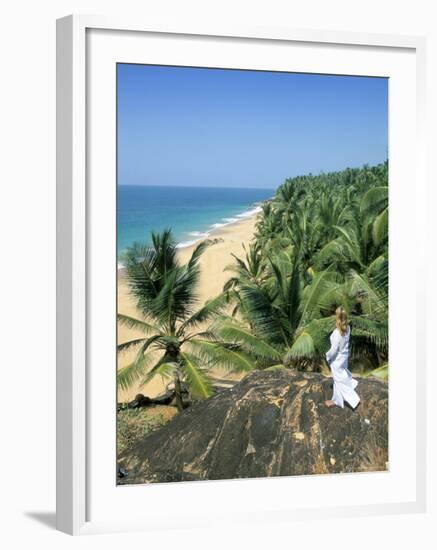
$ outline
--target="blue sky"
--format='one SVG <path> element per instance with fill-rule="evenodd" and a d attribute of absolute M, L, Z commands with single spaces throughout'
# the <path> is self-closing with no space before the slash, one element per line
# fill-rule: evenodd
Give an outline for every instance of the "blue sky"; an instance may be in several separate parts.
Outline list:
<path fill-rule="evenodd" d="M 256 187 L 277 187 L 287 177 L 310 173 L 317 173 L 382 162 L 387 158 L 388 122 L 388 80 L 380 78 L 332 76 L 289 73 L 244 71 L 118 64 L 118 183 L 122 185 L 158 185 Z"/>

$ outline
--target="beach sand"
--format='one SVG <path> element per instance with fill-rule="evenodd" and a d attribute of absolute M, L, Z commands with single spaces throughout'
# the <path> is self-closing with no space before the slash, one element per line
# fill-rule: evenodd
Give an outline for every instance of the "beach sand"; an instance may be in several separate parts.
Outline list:
<path fill-rule="evenodd" d="M 225 283 L 232 275 L 230 271 L 225 271 L 225 267 L 235 262 L 231 254 L 244 257 L 243 243 L 247 246 L 253 237 L 257 215 L 253 216 L 223 227 L 211 234 L 209 239 L 216 239 L 220 241 L 207 248 L 200 260 L 201 272 L 199 290 L 199 306 L 207 300 L 212 298 L 221 292 Z M 162 393 L 165 389 L 165 384 L 158 375 L 148 384 L 144 386 L 133 386 L 128 390 L 118 390 L 118 402 L 125 402 L 131 400 L 139 393 L 152 397 Z M 123 273 L 120 269 L 118 280 L 118 312 L 135 317 L 142 318 L 136 308 L 134 300 L 131 296 Z M 132 338 L 143 336 L 141 332 L 122 326 L 118 326 L 118 342 L 122 343 Z M 184 264 L 189 258 L 196 245 L 178 249 L 178 258 Z M 119 368 L 131 362 L 136 352 L 128 352 L 119 356 L 118 363 Z M 221 378 L 241 378 L 241 376 L 217 371 L 216 375 Z"/>

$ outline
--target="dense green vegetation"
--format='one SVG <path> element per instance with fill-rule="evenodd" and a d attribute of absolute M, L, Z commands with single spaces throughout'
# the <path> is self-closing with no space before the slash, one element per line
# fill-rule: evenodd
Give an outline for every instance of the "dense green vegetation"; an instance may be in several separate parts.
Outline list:
<path fill-rule="evenodd" d="M 133 246 L 126 256 L 127 279 L 145 320 L 119 315 L 119 321 L 144 332 L 144 337 L 119 345 L 119 353 L 134 346 L 138 349 L 135 362 L 119 371 L 119 384 L 125 388 L 135 381 L 147 382 L 155 374 L 173 378 L 177 392 L 183 379 L 196 397 L 205 398 L 213 392 L 207 370 L 218 365 L 231 370 L 245 370 L 283 367 L 319 371 L 329 344 L 329 335 L 335 326 L 334 311 L 339 304 L 348 311 L 352 325 L 351 362 L 383 377 L 387 376 L 388 350 L 388 163 L 379 165 L 314 176 L 310 175 L 286 180 L 278 189 L 274 198 L 264 204 L 258 220 L 256 234 L 243 259 L 236 257 L 229 267 L 230 277 L 221 295 L 196 310 L 196 289 L 199 282 L 199 259 L 209 241 L 199 244 L 187 265 L 179 265 L 175 257 L 175 245 L 169 232 L 153 236 L 153 246 Z"/>
<path fill-rule="evenodd" d="M 217 332 L 225 339 L 230 339 L 251 355 L 257 366 L 275 365 L 279 361 L 286 366 L 316 370 L 320 364 L 328 346 L 328 337 L 334 326 L 333 314 L 337 306 L 342 305 L 349 313 L 352 327 L 352 359 L 361 359 L 370 367 L 377 368 L 388 361 L 388 163 L 369 168 L 350 169 L 340 172 L 288 179 L 277 191 L 275 198 L 263 206 L 263 212 L 258 222 L 255 240 L 250 246 L 245 259 L 236 258 L 232 268 L 234 275 L 225 287 L 230 301 L 235 305 L 232 317 L 216 322 Z"/>

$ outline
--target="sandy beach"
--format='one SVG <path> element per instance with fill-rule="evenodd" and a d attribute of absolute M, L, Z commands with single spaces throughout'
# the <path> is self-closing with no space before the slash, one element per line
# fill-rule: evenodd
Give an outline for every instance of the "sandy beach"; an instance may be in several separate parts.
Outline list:
<path fill-rule="evenodd" d="M 233 262 L 232 253 L 240 256 L 244 255 L 243 244 L 248 244 L 253 238 L 256 220 L 256 213 L 253 216 L 223 227 L 211 233 L 210 239 L 218 239 L 218 242 L 212 245 L 205 251 L 200 260 L 201 272 L 199 291 L 199 304 L 203 304 L 207 300 L 215 296 L 222 291 L 224 284 L 232 274 L 224 269 Z M 118 312 L 135 317 L 142 318 L 136 308 L 135 302 L 130 295 L 122 270 L 120 270 L 118 281 Z M 119 390 L 118 401 L 123 402 L 133 399 L 136 394 L 141 393 L 152 397 L 160 393 L 165 389 L 165 385 L 159 376 L 144 387 L 134 386 L 127 391 Z M 118 342 L 121 343 L 134 337 L 141 337 L 142 333 L 123 326 L 118 326 Z M 182 263 L 187 262 L 196 244 L 188 247 L 182 248 L 178 251 L 178 257 Z M 123 354 L 118 361 L 119 368 L 131 362 L 135 352 L 133 352 Z M 226 373 L 217 373 L 220 377 L 224 377 Z"/>

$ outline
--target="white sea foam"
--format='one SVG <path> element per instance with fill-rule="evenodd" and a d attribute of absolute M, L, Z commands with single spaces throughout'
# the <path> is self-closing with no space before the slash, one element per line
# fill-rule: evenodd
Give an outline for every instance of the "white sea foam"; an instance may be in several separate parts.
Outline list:
<path fill-rule="evenodd" d="M 210 230 L 213 231 L 229 225 L 231 225 L 248 218 L 253 216 L 263 210 L 259 205 L 255 207 L 236 215 L 236 217 L 223 218 L 221 223 L 215 223 L 210 226 Z"/>
<path fill-rule="evenodd" d="M 181 242 L 176 245 L 176 248 L 179 249 L 189 247 L 195 244 L 199 241 L 199 239 L 195 239 L 195 240 Z"/>
<path fill-rule="evenodd" d="M 207 232 L 194 231 L 189 233 L 187 233 L 191 236 L 201 238 L 205 238 L 209 236 L 209 233 Z"/>
<path fill-rule="evenodd" d="M 251 217 L 256 214 L 262 211 L 262 209 L 259 205 L 254 208 L 237 215 L 238 218 L 246 218 Z"/>

